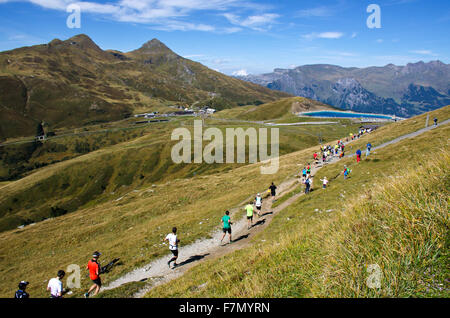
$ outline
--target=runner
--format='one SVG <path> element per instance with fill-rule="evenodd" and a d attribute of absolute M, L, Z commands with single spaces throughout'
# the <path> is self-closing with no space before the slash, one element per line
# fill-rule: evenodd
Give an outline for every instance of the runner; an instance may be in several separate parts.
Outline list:
<path fill-rule="evenodd" d="M 309 162 L 306 168 L 307 170 L 307 175 L 310 176 L 311 176 L 311 169 L 310 164 Z"/>
<path fill-rule="evenodd" d="M 367 147 L 366 152 L 366 157 L 370 155 L 370 151 L 372 146 L 369 142 L 366 146 Z"/>
<path fill-rule="evenodd" d="M 316 153 L 318 152 L 314 152 L 313 156 L 315 163 L 317 160 L 318 154 Z"/>
<path fill-rule="evenodd" d="M 253 218 L 253 201 L 250 201 L 245 207 L 246 213 L 247 211 L 248 228 L 249 229 L 253 226 L 253 222 L 252 224 Z"/>
<path fill-rule="evenodd" d="M 320 179 L 323 183 L 323 189 L 326 189 L 327 185 L 328 181 L 329 182 L 326 177 L 325 175 L 324 179 Z"/>
<path fill-rule="evenodd" d="M 223 239 L 224 239 L 227 232 L 229 233 L 230 244 L 232 242 L 232 238 L 231 223 L 232 225 L 231 219 L 229 215 L 230 212 L 227 210 L 221 220 L 221 221 L 223 225 L 223 235 L 220 242 L 222 243 Z"/>
<path fill-rule="evenodd" d="M 359 148 L 356 152 L 356 159 L 357 163 L 359 163 L 361 159 L 361 151 Z"/>
<path fill-rule="evenodd" d="M 310 191 L 310 187 L 311 185 L 309 176 L 308 176 L 305 181 L 305 194 L 308 194 Z"/>
<path fill-rule="evenodd" d="M 15 292 L 15 297 L 13 298 L 29 298 L 29 294 L 25 291 L 27 286 L 28 286 L 29 282 L 23 281 L 21 281 L 18 286 L 19 289 Z"/>
<path fill-rule="evenodd" d="M 262 202 L 262 198 L 260 194 L 261 193 L 258 193 L 255 199 L 255 204 L 257 211 L 258 217 L 262 216 L 261 215 Z"/>
<path fill-rule="evenodd" d="M 63 279 L 65 275 L 65 271 L 60 269 L 57 273 L 57 277 L 50 279 L 47 287 L 47 291 L 50 291 L 50 298 L 63 298 L 63 284 L 62 279 Z"/>
<path fill-rule="evenodd" d="M 306 179 L 307 171 L 306 167 L 304 167 L 302 171 L 302 176 L 303 180 Z"/>
<path fill-rule="evenodd" d="M 272 182 L 271 186 L 269 188 L 271 192 L 271 196 L 274 197 L 276 196 L 276 191 L 277 187 L 275 186 L 273 182 Z"/>
<path fill-rule="evenodd" d="M 436 118 L 434 118 L 434 125 L 437 126 L 438 119 Z"/>
<path fill-rule="evenodd" d="M 178 257 L 178 244 L 180 241 L 177 237 L 177 228 L 173 226 L 172 233 L 170 233 L 165 237 L 164 242 L 169 240 L 169 248 L 173 255 L 173 257 L 168 261 L 168 265 L 170 269 L 170 264 L 173 260 L 174 263 L 172 268 L 174 268 L 178 266 L 177 262 L 176 261 Z"/>
<path fill-rule="evenodd" d="M 344 169 L 343 173 L 344 175 L 344 179 L 347 179 L 350 172 L 351 172 L 350 169 L 348 169 L 346 165 L 344 165 Z"/>
<path fill-rule="evenodd" d="M 100 276 L 101 272 L 101 268 L 99 263 L 98 260 L 101 254 L 101 253 L 97 251 L 93 253 L 92 258 L 88 263 L 86 267 L 89 271 L 90 278 L 94 284 L 90 287 L 88 291 L 84 294 L 85 298 L 89 297 L 91 292 L 95 289 L 94 295 L 95 297 L 98 293 L 101 287 L 101 280 Z"/>

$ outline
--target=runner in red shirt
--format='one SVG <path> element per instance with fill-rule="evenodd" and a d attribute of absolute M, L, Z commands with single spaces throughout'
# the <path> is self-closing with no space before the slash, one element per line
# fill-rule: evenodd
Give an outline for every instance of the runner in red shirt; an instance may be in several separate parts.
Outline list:
<path fill-rule="evenodd" d="M 85 298 L 88 298 L 91 292 L 95 288 L 94 296 L 97 295 L 101 287 L 101 277 L 100 279 L 101 269 L 99 262 L 98 264 L 98 259 L 101 254 L 100 252 L 95 252 L 93 253 L 93 257 L 88 263 L 86 268 L 90 271 L 89 272 L 90 278 L 94 283 L 90 288 L 86 294 L 85 292 Z"/>

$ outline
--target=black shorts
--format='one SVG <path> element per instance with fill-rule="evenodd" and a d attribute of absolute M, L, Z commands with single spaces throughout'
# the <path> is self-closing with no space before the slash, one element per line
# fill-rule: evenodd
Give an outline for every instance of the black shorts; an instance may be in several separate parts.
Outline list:
<path fill-rule="evenodd" d="M 306 178 L 306 174 L 301 175 L 305 178 Z"/>
<path fill-rule="evenodd" d="M 227 231 L 230 235 L 232 231 L 231 232 L 231 227 L 229 228 L 223 228 L 223 233 L 227 233 Z"/>
<path fill-rule="evenodd" d="M 100 287 L 101 287 L 102 283 L 101 282 L 101 278 L 100 277 L 96 278 L 98 279 L 92 280 L 93 283 Z"/>
<path fill-rule="evenodd" d="M 247 218 L 248 220 L 252 220 L 253 219 L 253 215 L 251 216 L 247 216 Z"/>
<path fill-rule="evenodd" d="M 258 210 L 261 210 L 261 206 L 256 206 L 257 211 Z"/>
<path fill-rule="evenodd" d="M 172 254 L 176 257 L 178 257 L 178 249 L 174 250 L 171 250 Z"/>

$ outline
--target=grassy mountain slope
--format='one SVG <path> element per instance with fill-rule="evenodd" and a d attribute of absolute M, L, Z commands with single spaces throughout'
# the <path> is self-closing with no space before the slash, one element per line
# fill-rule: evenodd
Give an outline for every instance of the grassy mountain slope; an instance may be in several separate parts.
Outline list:
<path fill-rule="evenodd" d="M 118 187 L 116 195 L 108 191 L 101 202 L 84 206 L 74 212 L 40 222 L 33 225 L 0 233 L 0 272 L 5 278 L 0 285 L 0 296 L 7 297 L 16 286 L 17 282 L 25 278 L 32 282 L 29 288 L 33 297 L 42 297 L 46 294 L 45 289 L 46 279 L 53 276 L 55 271 L 71 264 L 84 265 L 93 250 L 102 250 L 104 260 L 120 256 L 124 263 L 107 276 L 109 281 L 168 252 L 165 246 L 160 244 L 162 235 L 170 230 L 174 224 L 185 233 L 182 244 L 189 244 L 201 237 L 207 237 L 209 232 L 217 227 L 217 220 L 225 209 L 229 209 L 255 193 L 263 191 L 273 181 L 278 183 L 296 170 L 299 158 L 308 159 L 311 151 L 304 151 L 299 153 L 286 155 L 281 158 L 278 175 L 261 175 L 259 170 L 260 164 L 254 164 L 233 169 L 224 165 L 222 173 L 210 175 L 197 175 L 187 179 L 174 179 L 163 182 L 142 184 L 134 183 L 130 186 Z M 18 182 L 9 183 L 0 190 L 8 197 L 14 188 L 21 193 L 16 187 L 27 187 L 45 180 L 43 174 L 53 173 L 50 169 L 58 170 L 70 177 L 83 172 L 82 178 L 93 169 L 96 173 L 94 177 L 101 175 L 101 163 L 96 159 L 80 165 L 79 171 L 74 161 L 84 160 L 83 156 L 45 169 Z M 112 175 L 117 176 L 122 169 L 128 173 L 135 169 L 136 155 L 123 162 L 121 166 L 114 166 Z M 82 288 L 88 287 L 89 281 L 84 275 L 82 279 Z M 111 165 L 128 157 L 124 155 L 112 160 Z M 62 169 L 61 165 L 69 165 L 70 161 L 73 167 Z M 200 169 L 202 166 L 195 165 L 187 169 Z M 90 168 L 88 164 L 96 162 L 100 163 Z M 41 192 L 36 190 L 35 194 L 38 199 Z M 48 193 L 62 191 L 56 188 Z M 139 146 L 137 141 L 130 148 Z M 58 200 L 52 199 L 51 203 L 55 204 Z M 14 267 L 18 263 L 22 264 L 19 268 Z M 76 291 L 79 297 L 81 291 Z"/>
<path fill-rule="evenodd" d="M 254 237 L 252 246 L 216 260 L 207 261 L 191 269 L 182 277 L 152 290 L 146 297 L 415 297 L 448 297 L 448 223 L 449 168 L 448 136 L 450 127 L 448 125 L 428 132 L 422 135 L 376 151 L 367 159 L 356 165 L 354 158 L 345 159 L 337 164 L 323 167 L 316 176 L 315 189 L 310 195 L 301 197 L 291 206 L 276 216 L 268 228 Z M 371 274 L 367 267 L 374 264 L 378 265 L 381 272 L 381 288 L 369 288 L 366 283 Z M 344 181 L 341 172 L 345 163 L 352 169 L 351 178 Z M 320 189 L 320 180 L 325 175 L 332 181 L 326 190 Z M 394 130 L 397 124 L 386 126 Z"/>
<path fill-rule="evenodd" d="M 25 47 L 0 53 L 0 109 L 3 115 L 0 120 L 0 138 L 34 135 L 37 124 L 44 120 L 53 128 L 70 127 L 78 127 L 94 123 L 117 120 L 128 117 L 137 109 L 148 109 L 168 102 L 185 105 L 210 105 L 220 109 L 260 101 L 266 102 L 289 96 L 285 93 L 275 92 L 257 85 L 232 78 L 212 70 L 198 63 L 180 57 L 156 39 L 148 42 L 139 49 L 131 52 L 105 51 L 98 47 L 88 36 L 81 34 L 64 41 L 56 39 L 47 44 Z M 18 122 L 17 127 L 10 124 L 12 120 Z"/>
<path fill-rule="evenodd" d="M 191 178 L 196 175 L 215 174 L 243 165 L 241 164 L 174 164 L 171 158 L 171 148 L 177 142 L 169 140 L 173 129 L 182 126 L 192 129 L 192 119 L 188 119 L 160 124 L 126 134 L 122 132 L 91 135 L 87 137 L 69 137 L 61 140 L 47 141 L 38 148 L 33 150 L 31 158 L 26 159 L 29 165 L 38 169 L 30 172 L 23 177 L 0 190 L 0 231 L 15 228 L 21 225 L 37 222 L 59 215 L 74 212 L 81 208 L 118 197 L 136 188 L 179 178 Z M 319 134 L 325 141 L 333 140 L 356 130 L 358 125 L 334 125 L 330 126 L 304 127 L 281 127 L 280 132 L 280 144 L 279 149 L 281 155 L 307 148 L 317 144 Z M 225 137 L 225 129 L 241 127 L 245 129 L 259 125 L 237 123 L 217 123 L 212 119 L 205 122 L 219 128 Z M 11 153 L 6 153 L 6 159 L 10 160 Z M 23 147 L 33 147 L 33 145 L 27 144 Z M 45 167 L 37 168 L 45 163 Z"/>
<path fill-rule="evenodd" d="M 335 108 L 313 100 L 301 97 L 291 97 L 289 98 L 285 98 L 272 102 L 256 106 L 242 106 L 242 107 L 224 110 L 215 114 L 215 117 L 224 118 L 233 118 L 237 119 L 258 121 L 267 120 L 280 119 L 284 120 L 288 119 L 297 118 L 293 114 L 305 111 L 309 111 L 330 110 Z"/>
<path fill-rule="evenodd" d="M 162 132 L 153 138 L 145 136 L 70 160 L 43 168 L 23 179 L 0 185 L 1 197 L 10 199 L 27 191 L 31 195 L 20 197 L 28 200 L 29 205 L 37 204 L 42 197 L 53 198 L 47 202 L 54 204 L 71 197 L 75 203 L 77 198 L 82 199 L 81 193 L 91 187 L 101 188 L 103 179 L 96 178 L 111 170 L 111 182 L 100 198 L 92 200 L 75 211 L 21 228 L 0 233 L 0 273 L 4 279 L 0 285 L 0 296 L 9 298 L 18 281 L 25 279 L 31 282 L 29 289 L 33 297 L 44 297 L 46 284 L 59 268 L 66 269 L 69 264 L 78 264 L 83 268 L 93 250 L 102 250 L 104 260 L 119 256 L 123 262 L 103 278 L 106 283 L 156 258 L 167 254 L 167 247 L 161 244 L 161 236 L 169 232 L 174 223 L 183 235 L 183 244 L 187 245 L 202 237 L 207 237 L 210 231 L 217 228 L 219 219 L 225 209 L 230 209 L 254 194 L 265 190 L 272 180 L 277 184 L 298 172 L 299 165 L 311 159 L 311 154 L 318 146 L 284 155 L 280 158 L 280 169 L 276 175 L 261 175 L 259 171 L 260 164 L 237 166 L 211 167 L 218 170 L 210 175 L 203 164 L 177 168 L 164 165 L 164 155 L 166 151 L 162 150 L 158 162 L 151 171 L 163 171 L 167 179 L 153 184 L 152 180 L 142 181 L 139 172 L 146 166 L 141 164 L 151 157 L 152 149 L 157 146 L 159 136 L 165 136 Z M 280 128 L 281 144 L 290 145 L 297 140 L 300 150 L 317 144 L 317 138 L 307 137 L 293 127 Z M 283 229 L 289 229 L 281 214 L 263 235 L 268 243 L 264 248 L 269 246 L 276 247 Z M 340 130 L 334 125 L 320 128 L 333 132 L 327 142 L 348 134 L 348 130 L 355 131 L 356 127 L 345 127 Z M 60 187 L 65 182 L 65 178 L 79 179 L 78 195 L 64 192 Z M 412 153 L 419 156 L 422 151 L 429 153 L 442 136 L 429 142 L 415 143 L 417 151 Z M 237 269 L 238 278 L 247 276 L 239 264 L 227 264 L 231 270 Z M 259 249 L 251 248 L 250 262 L 261 256 Z M 398 123 L 381 128 L 388 134 L 397 130 Z M 184 281 L 179 281 L 180 285 L 174 290 L 178 294 L 186 293 Z M 82 289 L 87 288 L 91 281 L 83 274 L 81 283 Z M 54 185 L 46 179 L 54 177 L 57 182 L 56 186 L 39 188 L 39 184 Z M 278 286 L 276 273 L 271 273 L 275 280 L 267 279 L 274 287 Z M 382 160 L 374 161 L 383 172 L 386 168 Z M 398 159 L 392 169 L 403 168 L 403 162 Z M 203 279 L 209 272 L 202 266 L 203 272 L 198 278 Z M 298 206 L 287 216 L 298 215 Z M 74 290 L 74 296 L 81 296 L 82 290 Z M 326 204 L 335 205 L 335 199 L 329 199 Z M 222 288 L 228 288 L 227 281 L 221 281 Z M 162 143 L 167 143 L 166 137 L 161 137 Z M 245 260 L 245 267 L 247 272 L 249 263 Z M 237 281 L 231 280 L 237 286 L 241 286 Z M 283 259 L 274 258 L 282 264 Z M 189 274 L 185 279 L 194 279 Z M 304 223 L 305 228 L 312 223 Z M 239 257 L 232 254 L 229 258 Z M 35 190 L 29 191 L 35 185 Z"/>

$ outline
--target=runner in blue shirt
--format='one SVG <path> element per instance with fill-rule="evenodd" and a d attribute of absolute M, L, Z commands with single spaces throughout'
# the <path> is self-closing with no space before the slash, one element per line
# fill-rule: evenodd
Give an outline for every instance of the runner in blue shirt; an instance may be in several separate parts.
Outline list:
<path fill-rule="evenodd" d="M 367 147 L 366 152 L 366 158 L 369 154 L 370 156 L 370 151 L 372 146 L 369 142 L 366 147 Z"/>

